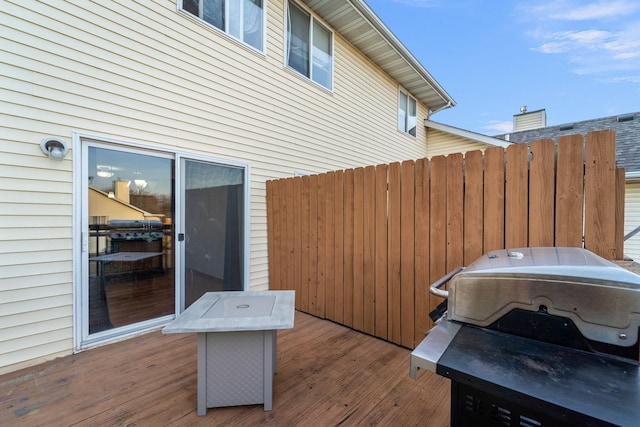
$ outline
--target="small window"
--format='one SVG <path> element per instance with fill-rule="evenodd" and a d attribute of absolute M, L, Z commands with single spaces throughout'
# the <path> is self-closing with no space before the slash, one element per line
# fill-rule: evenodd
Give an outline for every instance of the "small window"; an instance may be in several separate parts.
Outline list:
<path fill-rule="evenodd" d="M 416 136 L 416 127 L 417 119 L 416 115 L 417 109 L 416 104 L 416 100 L 403 91 L 399 90 L 398 107 L 398 129 L 413 136 Z"/>
<path fill-rule="evenodd" d="M 191 14 L 237 39 L 263 52 L 264 22 L 264 4 L 263 0 L 178 0 L 182 10 Z"/>
<path fill-rule="evenodd" d="M 286 53 L 287 65 L 306 77 L 331 90 L 332 85 L 332 74 L 333 58 L 332 47 L 333 41 L 332 32 L 319 22 L 310 14 L 293 2 L 288 2 L 287 17 L 287 40 Z"/>

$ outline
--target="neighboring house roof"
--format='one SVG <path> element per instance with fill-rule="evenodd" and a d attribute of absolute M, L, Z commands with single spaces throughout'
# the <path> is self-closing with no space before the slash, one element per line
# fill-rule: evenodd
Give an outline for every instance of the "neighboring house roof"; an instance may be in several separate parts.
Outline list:
<path fill-rule="evenodd" d="M 499 146 L 505 148 L 511 144 L 503 139 L 492 137 L 482 134 L 462 129 L 427 119 L 423 122 L 425 127 L 430 128 L 468 139 L 478 142 L 488 144 L 488 145 Z"/>
<path fill-rule="evenodd" d="M 129 209 L 138 213 L 145 218 L 151 217 L 162 218 L 166 216 L 163 214 L 154 214 L 146 211 L 131 204 L 114 197 L 110 197 L 108 193 L 91 186 L 87 187 L 103 198 L 108 200 L 112 203 L 119 204 Z"/>
<path fill-rule="evenodd" d="M 627 178 L 633 178 L 640 177 L 640 112 L 606 117 L 565 124 L 515 132 L 494 136 L 513 143 L 520 142 L 529 142 L 544 139 L 555 139 L 559 136 L 577 134 L 585 135 L 590 132 L 611 129 L 616 132 L 616 158 L 618 167 L 625 168 Z"/>
<path fill-rule="evenodd" d="M 428 107 L 432 113 L 456 105 L 455 101 L 438 83 L 410 52 L 395 36 L 377 16 L 363 0 L 302 0 L 337 31 L 394 79 L 403 87 Z"/>

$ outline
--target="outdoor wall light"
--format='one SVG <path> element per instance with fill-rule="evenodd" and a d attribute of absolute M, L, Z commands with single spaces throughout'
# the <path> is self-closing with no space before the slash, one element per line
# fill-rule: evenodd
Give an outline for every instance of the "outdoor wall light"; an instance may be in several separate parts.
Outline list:
<path fill-rule="evenodd" d="M 62 161 L 65 157 L 69 149 L 67 143 L 63 141 L 56 138 L 45 138 L 41 141 L 40 146 L 44 154 L 48 156 L 51 160 Z"/>

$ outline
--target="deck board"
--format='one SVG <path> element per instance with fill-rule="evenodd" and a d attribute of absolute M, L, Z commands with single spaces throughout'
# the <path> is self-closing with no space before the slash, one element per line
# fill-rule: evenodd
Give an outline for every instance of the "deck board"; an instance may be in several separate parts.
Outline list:
<path fill-rule="evenodd" d="M 196 356 L 197 342 L 195 334 L 163 335 L 158 331 L 49 362 L 30 368 L 0 376 L 0 425 L 39 425 L 180 426 L 215 425 L 238 426 L 270 425 L 275 426 L 315 425 L 319 426 L 394 425 L 402 426 L 425 425 L 436 427 L 449 426 L 449 380 L 421 371 L 417 381 L 409 377 L 409 350 L 330 322 L 296 311 L 295 329 L 278 331 L 278 371 L 274 379 L 273 411 L 265 412 L 262 405 L 241 406 L 209 409 L 206 416 L 198 417 L 196 413 Z"/>

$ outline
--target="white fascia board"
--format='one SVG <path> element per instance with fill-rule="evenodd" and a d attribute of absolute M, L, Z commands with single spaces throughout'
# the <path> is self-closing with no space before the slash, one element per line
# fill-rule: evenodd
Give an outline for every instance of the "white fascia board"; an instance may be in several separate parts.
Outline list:
<path fill-rule="evenodd" d="M 451 134 L 460 137 L 486 144 L 505 148 L 512 144 L 509 142 L 499 138 L 492 137 L 474 132 L 462 129 L 430 120 L 425 118 L 424 123 L 424 127 L 430 128 Z"/>
<path fill-rule="evenodd" d="M 450 108 L 457 104 L 453 99 L 426 69 L 393 33 L 367 4 L 365 0 L 295 0 L 302 2 L 312 10 L 336 31 L 398 83 L 429 108 L 432 114 L 443 109 Z"/>
<path fill-rule="evenodd" d="M 640 181 L 640 172 L 629 172 L 625 174 L 625 181 L 630 182 L 635 182 Z"/>
<path fill-rule="evenodd" d="M 406 63 L 408 68 L 413 70 L 439 95 L 442 100 L 442 105 L 437 106 L 436 111 L 453 107 L 457 104 L 446 91 L 426 69 L 415 57 L 366 3 L 364 0 L 350 0 L 350 3 L 365 17 L 384 39 L 388 42 L 390 47 L 396 51 L 402 57 Z"/>

